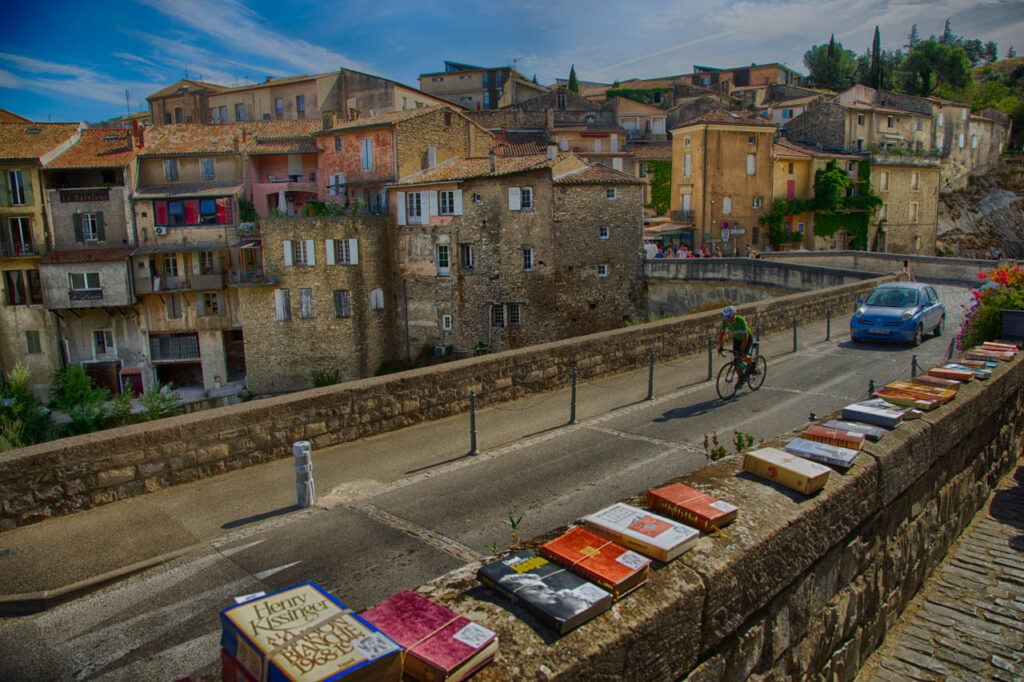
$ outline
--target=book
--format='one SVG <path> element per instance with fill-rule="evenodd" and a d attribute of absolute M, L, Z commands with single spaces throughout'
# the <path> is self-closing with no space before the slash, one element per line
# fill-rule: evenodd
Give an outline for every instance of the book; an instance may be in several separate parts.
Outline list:
<path fill-rule="evenodd" d="M 855 458 L 859 454 L 859 450 L 801 438 L 797 438 L 792 440 L 784 446 L 786 451 L 808 459 L 845 468 L 851 467 Z"/>
<path fill-rule="evenodd" d="M 886 433 L 887 429 L 858 422 L 835 420 L 830 420 L 823 423 L 826 427 L 858 432 L 864 435 L 865 439 L 874 442 L 879 441 Z"/>
<path fill-rule="evenodd" d="M 225 650 L 222 647 L 220 651 L 221 661 L 221 668 L 222 672 L 221 677 L 222 682 L 257 682 L 256 678 L 250 674 Z"/>
<path fill-rule="evenodd" d="M 977 379 L 986 380 L 991 376 L 991 369 L 972 368 L 961 364 L 953 363 L 949 363 L 943 366 L 944 369 L 954 369 L 968 371 L 972 373 Z"/>
<path fill-rule="evenodd" d="M 714 532 L 735 520 L 738 513 L 738 507 L 680 483 L 677 483 L 648 491 L 646 501 L 648 505 L 704 532 Z"/>
<path fill-rule="evenodd" d="M 909 382 L 919 385 L 931 386 L 953 390 L 955 393 L 959 389 L 961 382 L 955 380 L 936 377 L 928 374 L 914 376 Z"/>
<path fill-rule="evenodd" d="M 478 569 L 477 578 L 484 584 L 521 606 L 544 624 L 560 634 L 566 633 L 609 609 L 613 603 L 611 593 L 540 556 L 531 550 L 522 550 Z"/>
<path fill-rule="evenodd" d="M 897 405 L 909 407 L 927 411 L 934 409 L 942 403 L 938 400 L 919 393 L 887 387 L 883 387 L 875 392 L 874 396 L 881 398 L 887 402 Z"/>
<path fill-rule="evenodd" d="M 930 376 L 957 381 L 963 383 L 971 382 L 975 377 L 974 373 L 965 368 L 959 369 L 948 367 L 936 367 L 928 370 L 926 374 Z"/>
<path fill-rule="evenodd" d="M 767 447 L 747 452 L 744 457 L 743 467 L 745 471 L 765 479 L 770 480 L 807 495 L 817 492 L 824 486 L 831 471 L 828 467 L 771 447 Z"/>
<path fill-rule="evenodd" d="M 991 369 L 998 366 L 998 362 L 994 360 L 987 360 L 976 358 L 968 358 L 966 354 L 961 354 L 951 359 L 951 362 L 973 369 Z"/>
<path fill-rule="evenodd" d="M 699 531 L 670 519 L 621 503 L 616 503 L 596 513 L 586 516 L 582 520 L 586 528 L 608 539 L 615 541 L 623 546 L 664 562 L 671 561 L 692 547 L 699 537 Z"/>
<path fill-rule="evenodd" d="M 410 590 L 403 589 L 385 601 L 362 612 L 361 617 L 406 649 L 403 671 L 404 675 L 415 680 L 456 682 L 465 679 L 492 660 L 498 648 L 498 638 L 494 632 L 465 617 Z"/>
<path fill-rule="evenodd" d="M 801 435 L 803 439 L 855 450 L 860 450 L 865 439 L 865 433 L 815 424 L 805 429 Z"/>
<path fill-rule="evenodd" d="M 986 362 L 991 361 L 1008 361 L 1013 359 L 1013 353 L 1004 351 L 986 350 L 977 347 L 967 351 L 964 355 L 966 359 Z"/>
<path fill-rule="evenodd" d="M 221 647 L 258 682 L 324 682 L 328 681 L 363 682 L 369 680 L 399 680 L 402 673 L 401 647 L 313 582 L 307 582 L 224 609 L 221 613 L 222 632 Z"/>
<path fill-rule="evenodd" d="M 551 561 L 564 567 L 593 582 L 611 593 L 613 601 L 617 601 L 633 590 L 644 584 L 648 579 L 650 560 L 609 540 L 581 527 L 575 527 L 558 538 L 547 543 L 540 548 L 540 554 Z"/>
<path fill-rule="evenodd" d="M 943 404 L 948 403 L 956 397 L 956 391 L 949 388 L 930 386 L 910 381 L 901 381 L 897 380 L 886 385 L 886 388 L 892 388 L 922 394 L 937 400 Z"/>
<path fill-rule="evenodd" d="M 1014 353 L 1014 354 L 1019 350 L 1019 346 L 1015 343 L 1002 341 L 985 341 L 978 347 L 984 350 L 991 350 L 999 352 Z"/>
<path fill-rule="evenodd" d="M 856 421 L 892 429 L 899 425 L 903 420 L 903 413 L 889 405 L 884 408 L 863 402 L 846 405 L 842 411 L 842 419 Z"/>

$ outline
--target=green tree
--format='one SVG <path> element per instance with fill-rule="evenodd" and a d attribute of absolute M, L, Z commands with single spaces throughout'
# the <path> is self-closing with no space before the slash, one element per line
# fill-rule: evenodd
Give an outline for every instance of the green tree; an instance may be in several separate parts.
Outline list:
<path fill-rule="evenodd" d="M 171 385 L 157 382 L 149 386 L 140 398 L 143 410 L 140 416 L 142 421 L 148 421 L 177 415 L 183 413 L 183 402 L 181 396 L 173 390 Z"/>
<path fill-rule="evenodd" d="M 50 406 L 67 414 L 71 422 L 61 429 L 69 435 L 83 434 L 103 429 L 107 426 L 111 413 L 106 403 L 110 396 L 109 389 L 97 386 L 81 364 L 71 364 L 66 369 L 55 371 L 51 378 L 50 389 Z"/>
<path fill-rule="evenodd" d="M 533 76 L 532 81 L 533 83 L 538 84 L 539 84 L 536 73 Z"/>
<path fill-rule="evenodd" d="M 804 55 L 804 63 L 810 73 L 810 80 L 814 86 L 841 92 L 854 85 L 856 72 L 856 55 L 852 51 L 844 49 L 841 43 L 837 43 L 833 35 L 828 44 L 812 46 Z"/>
<path fill-rule="evenodd" d="M 0 387 L 0 445 L 0 451 L 29 445 L 47 440 L 51 437 L 53 428 L 49 412 L 29 386 L 30 372 L 24 365 L 17 364 L 8 372 L 6 384 Z"/>
<path fill-rule="evenodd" d="M 951 19 L 947 18 L 942 36 L 938 40 L 939 44 L 952 47 L 960 44 L 961 39 L 952 32 L 951 25 Z"/>
<path fill-rule="evenodd" d="M 985 51 L 983 43 L 978 39 L 972 39 L 963 42 L 963 47 L 969 63 L 972 67 L 976 66 L 984 59 Z"/>
<path fill-rule="evenodd" d="M 1014 46 L 1010 46 L 1007 52 L 1007 57 L 1008 59 L 1017 57 Z"/>
<path fill-rule="evenodd" d="M 998 60 L 997 45 L 994 41 L 988 41 L 984 47 L 984 57 L 986 61 L 990 63 Z"/>
<path fill-rule="evenodd" d="M 579 84 L 575 70 L 574 63 L 571 67 L 568 83 L 568 88 L 572 91 L 578 93 L 580 92 L 580 88 Z"/>
<path fill-rule="evenodd" d="M 921 40 L 920 36 L 918 31 L 917 24 L 913 24 L 912 28 L 907 38 L 907 43 L 904 47 L 906 48 L 907 52 L 911 51 Z"/>
<path fill-rule="evenodd" d="M 876 24 L 871 52 L 870 71 L 869 77 L 871 87 L 881 89 L 882 87 L 882 54 L 879 28 Z"/>
<path fill-rule="evenodd" d="M 945 84 L 954 89 L 961 89 L 969 83 L 970 75 L 967 58 L 963 48 L 950 46 L 927 40 L 920 43 L 910 52 L 904 61 L 901 73 L 902 89 L 906 92 L 923 96 L 930 96 L 940 85 Z"/>

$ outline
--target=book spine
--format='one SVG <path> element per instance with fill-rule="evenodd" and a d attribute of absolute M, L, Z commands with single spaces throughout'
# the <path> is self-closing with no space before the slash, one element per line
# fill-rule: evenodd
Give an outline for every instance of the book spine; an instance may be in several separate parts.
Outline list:
<path fill-rule="evenodd" d="M 857 450 L 860 449 L 862 443 L 860 439 L 846 438 L 839 436 L 829 436 L 804 432 L 801 437 L 805 439 L 825 444 Z"/>
<path fill-rule="evenodd" d="M 666 512 L 674 518 L 686 524 L 705 532 L 713 532 L 717 529 L 708 518 L 700 516 L 693 512 L 661 498 L 653 496 L 648 496 L 648 503 L 655 508 Z"/>

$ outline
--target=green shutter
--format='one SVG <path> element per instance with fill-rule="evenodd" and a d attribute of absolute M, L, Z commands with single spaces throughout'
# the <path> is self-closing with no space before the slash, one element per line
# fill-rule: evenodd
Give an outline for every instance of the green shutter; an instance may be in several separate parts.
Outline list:
<path fill-rule="evenodd" d="M 97 235 L 98 241 L 105 241 L 105 235 L 103 213 L 101 212 L 96 212 L 97 230 Z"/>
<path fill-rule="evenodd" d="M 30 171 L 27 173 L 23 172 L 22 175 L 24 190 L 25 205 L 34 205 L 32 178 L 32 172 Z"/>
<path fill-rule="evenodd" d="M 10 203 L 8 193 L 9 171 L 3 169 L 0 179 L 0 206 L 10 206 Z"/>
<path fill-rule="evenodd" d="M 84 241 L 81 222 L 81 213 L 75 212 L 72 216 L 73 220 L 74 232 L 74 237 L 75 241 L 80 242 Z"/>

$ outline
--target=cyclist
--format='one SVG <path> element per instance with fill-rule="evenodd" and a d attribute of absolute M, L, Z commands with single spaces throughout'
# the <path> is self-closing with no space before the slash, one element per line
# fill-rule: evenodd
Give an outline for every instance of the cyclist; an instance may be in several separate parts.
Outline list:
<path fill-rule="evenodd" d="M 723 347 L 724 339 L 727 332 L 732 334 L 734 351 L 741 362 L 740 368 L 742 372 L 739 381 L 746 375 L 745 369 L 752 360 L 748 352 L 752 342 L 752 334 L 749 326 L 743 317 L 738 315 L 735 307 L 730 305 L 724 308 L 722 312 L 723 319 L 718 338 L 718 354 L 724 355 Z"/>

